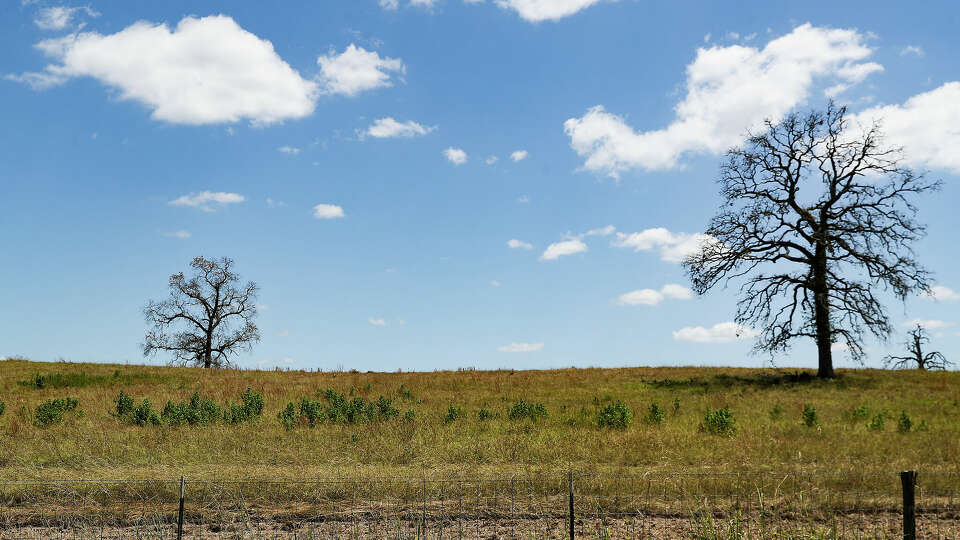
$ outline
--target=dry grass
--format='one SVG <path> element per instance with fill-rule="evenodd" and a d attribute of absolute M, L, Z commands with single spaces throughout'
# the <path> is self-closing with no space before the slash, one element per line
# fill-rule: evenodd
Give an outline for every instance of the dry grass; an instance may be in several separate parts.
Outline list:
<path fill-rule="evenodd" d="M 695 368 L 570 369 L 546 371 L 467 371 L 420 373 L 332 373 L 260 371 L 205 371 L 180 368 L 13 361 L 0 361 L 0 401 L 6 402 L 6 412 L 0 419 L 0 480 L 103 478 L 127 479 L 166 478 L 307 478 L 436 474 L 483 475 L 572 470 L 584 472 L 717 472 L 750 470 L 842 472 L 889 471 L 904 469 L 957 471 L 960 460 L 960 373 L 938 373 L 841 370 L 837 381 L 823 382 L 796 370 Z M 185 400 L 195 391 L 220 402 L 235 401 L 248 386 L 265 394 L 266 412 L 254 425 L 194 427 L 139 427 L 122 424 L 109 414 L 119 390 L 161 406 L 168 400 Z M 323 425 L 286 432 L 275 416 L 286 403 L 328 388 L 376 399 L 380 394 L 395 398 L 399 410 L 415 409 L 416 421 L 353 425 Z M 79 399 L 83 415 L 68 415 L 65 423 L 41 429 L 33 425 L 32 412 L 42 400 L 69 395 Z M 628 430 L 596 428 L 596 400 L 602 405 L 620 399 L 637 415 Z M 732 437 L 713 436 L 698 430 L 707 409 L 729 405 L 739 428 Z M 37 374 L 80 373 L 91 375 L 88 386 L 38 389 L 20 384 Z M 508 420 L 505 410 L 519 398 L 545 404 L 549 417 L 536 422 Z M 864 419 L 850 419 L 849 410 L 860 405 L 888 413 L 884 432 L 867 431 Z M 898 434 L 897 419 L 903 410 L 928 430 Z M 643 422 L 648 406 L 656 400 L 667 412 L 662 426 Z M 815 405 L 820 425 L 810 428 L 800 421 L 803 404 Z M 464 408 L 465 418 L 446 424 L 442 417 L 451 404 Z M 481 421 L 475 413 L 484 407 L 500 417 Z M 396 393 L 401 385 L 412 392 L 412 400 L 401 400 Z M 782 419 L 771 419 L 769 412 L 778 403 L 783 409 Z"/>

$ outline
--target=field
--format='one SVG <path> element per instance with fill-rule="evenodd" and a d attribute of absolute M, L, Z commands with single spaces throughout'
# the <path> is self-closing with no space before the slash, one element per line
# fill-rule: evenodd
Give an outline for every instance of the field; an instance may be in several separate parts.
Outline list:
<path fill-rule="evenodd" d="M 222 512 L 224 500 L 273 528 L 290 519 L 307 520 L 307 501 L 335 502 L 344 528 L 361 521 L 358 497 L 367 517 L 387 499 L 426 508 L 472 497 L 474 508 L 457 515 L 487 529 L 493 523 L 485 517 L 531 502 L 518 516 L 533 523 L 549 523 L 564 511 L 567 472 L 576 473 L 578 486 L 595 498 L 582 503 L 589 513 L 601 506 L 624 517 L 617 526 L 626 531 L 636 513 L 650 513 L 691 526 L 690 520 L 656 501 L 711 498 L 728 503 L 760 495 L 761 517 L 764 504 L 796 509 L 783 514 L 791 524 L 808 510 L 853 512 L 861 524 L 886 515 L 886 529 L 895 530 L 898 495 L 896 470 L 918 470 L 930 490 L 939 485 L 945 495 L 937 521 L 956 522 L 955 484 L 960 483 L 960 372 L 840 370 L 838 380 L 822 382 L 803 370 L 696 368 L 569 369 L 546 371 L 458 371 L 403 373 L 201 370 L 183 368 L 11 361 L 0 362 L 0 399 L 6 406 L 0 421 L 0 497 L 8 501 L 8 518 L 22 526 L 47 524 L 50 513 L 59 513 L 57 522 L 69 520 L 71 499 L 80 507 L 95 501 L 101 514 L 114 514 L 119 525 L 131 507 L 113 503 L 132 500 L 175 501 L 179 476 L 190 478 L 192 498 L 208 512 Z M 247 388 L 264 396 L 264 412 L 251 420 L 231 424 L 221 420 L 204 425 L 136 424 L 115 414 L 121 390 L 139 405 L 147 397 L 158 412 L 167 401 L 184 402 L 196 393 L 219 404 L 238 403 Z M 388 397 L 396 414 L 367 421 L 319 420 L 312 428 L 302 417 L 286 427 L 277 416 L 291 402 L 297 411 L 304 396 L 320 406 L 328 389 L 369 404 Z M 39 427 L 37 406 L 50 399 L 76 398 L 78 409 L 64 413 L 62 421 Z M 600 412 L 615 410 L 618 402 L 631 411 L 627 427 L 600 427 Z M 729 410 L 735 426 L 726 433 L 711 433 L 705 415 L 723 408 Z M 534 418 L 510 418 L 520 399 Z M 638 502 L 621 494 L 642 492 L 645 484 L 648 497 Z M 851 503 L 842 494 L 879 493 Z M 660 500 L 649 495 L 651 481 L 664 492 Z M 80 481 L 84 483 L 50 488 L 51 481 Z M 279 517 L 271 503 L 282 503 L 286 513 Z M 144 482 L 104 487 L 113 480 Z"/>

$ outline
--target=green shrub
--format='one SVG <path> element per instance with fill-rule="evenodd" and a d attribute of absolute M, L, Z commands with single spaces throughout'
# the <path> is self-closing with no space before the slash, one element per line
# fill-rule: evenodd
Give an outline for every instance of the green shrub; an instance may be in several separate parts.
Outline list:
<path fill-rule="evenodd" d="M 489 420 L 495 418 L 495 414 L 490 410 L 486 408 L 481 408 L 477 411 L 477 415 L 480 420 Z"/>
<path fill-rule="evenodd" d="M 870 414 L 869 408 L 865 405 L 859 405 L 861 406 L 851 409 L 850 414 L 851 419 L 856 420 L 863 420 L 868 418 Z"/>
<path fill-rule="evenodd" d="M 802 414 L 802 420 L 804 424 L 808 427 L 813 427 L 819 424 L 818 417 L 816 409 L 814 406 L 808 404 L 804 404 Z"/>
<path fill-rule="evenodd" d="M 508 417 L 513 420 L 528 418 L 534 421 L 538 419 L 547 417 L 547 412 L 545 406 L 541 403 L 534 404 L 525 402 L 525 400 L 521 398 L 508 409 Z"/>
<path fill-rule="evenodd" d="M 647 418 L 647 422 L 651 424 L 662 424 L 665 419 L 665 411 L 661 408 L 657 402 L 653 402 L 649 407 Z"/>
<path fill-rule="evenodd" d="M 602 428 L 606 427 L 618 429 L 626 429 L 631 423 L 633 414 L 631 410 L 619 400 L 612 404 L 603 407 L 598 411 L 597 422 L 598 426 Z"/>
<path fill-rule="evenodd" d="M 867 429 L 871 431 L 883 431 L 885 426 L 884 417 L 884 412 L 879 412 L 881 413 L 877 413 L 867 425 Z"/>
<path fill-rule="evenodd" d="M 124 418 L 132 415 L 135 407 L 134 399 L 130 396 L 121 391 L 117 398 L 114 400 L 116 405 L 115 410 L 118 417 Z"/>
<path fill-rule="evenodd" d="M 778 402 L 769 412 L 770 419 L 775 421 L 781 419 L 783 415 L 783 408 Z"/>
<path fill-rule="evenodd" d="M 444 423 L 451 423 L 457 420 L 462 417 L 463 413 L 463 409 L 451 404 L 448 409 L 444 417 Z"/>
<path fill-rule="evenodd" d="M 6 406 L 4 402 L 0 401 L 0 417 L 2 417 L 5 411 Z"/>
<path fill-rule="evenodd" d="M 174 426 L 186 424 L 204 426 L 215 422 L 224 417 L 221 407 L 211 400 L 200 397 L 199 392 L 195 392 L 187 402 L 176 403 L 168 401 L 161 414 L 162 420 L 166 423 Z"/>
<path fill-rule="evenodd" d="M 673 403 L 673 412 L 674 414 L 678 414 L 680 410 L 681 406 L 681 403 L 679 397 L 675 397 L 675 399 Z"/>
<path fill-rule="evenodd" d="M 907 413 L 903 410 L 898 421 L 898 432 L 903 433 L 909 433 L 914 427 L 914 423 Z"/>
<path fill-rule="evenodd" d="M 139 426 L 152 425 L 160 425 L 161 420 L 156 411 L 153 411 L 149 399 L 144 399 L 143 403 L 132 412 L 132 422 Z"/>
<path fill-rule="evenodd" d="M 393 399 L 380 396 L 376 402 L 377 418 L 380 420 L 388 420 L 399 415 L 399 410 L 393 407 L 392 400 Z"/>
<path fill-rule="evenodd" d="M 412 392 L 408 389 L 402 384 L 397 390 L 397 394 L 401 399 L 409 401 L 413 399 Z"/>
<path fill-rule="evenodd" d="M 711 433 L 719 435 L 731 435 L 735 433 L 737 428 L 734 416 L 726 405 L 722 408 L 714 410 L 708 409 L 705 415 L 703 426 L 705 430 Z"/>
<path fill-rule="evenodd" d="M 264 401 L 262 393 L 255 393 L 248 387 L 246 391 L 241 395 L 241 404 L 229 404 L 224 413 L 224 418 L 227 423 L 232 424 L 237 424 L 251 421 L 261 416 L 264 408 Z"/>
<path fill-rule="evenodd" d="M 76 410 L 78 406 L 78 400 L 71 397 L 60 399 L 48 400 L 42 403 L 36 408 L 35 415 L 35 425 L 42 427 L 61 422 L 65 413 Z"/>
<path fill-rule="evenodd" d="M 407 422 L 411 422 L 415 420 L 416 418 L 416 413 L 414 409 L 409 409 L 404 413 L 403 418 L 403 420 Z"/>
<path fill-rule="evenodd" d="M 296 410 L 293 402 L 289 402 L 286 407 L 282 409 L 278 414 L 278 419 L 285 428 L 288 431 L 292 430 L 296 423 Z"/>

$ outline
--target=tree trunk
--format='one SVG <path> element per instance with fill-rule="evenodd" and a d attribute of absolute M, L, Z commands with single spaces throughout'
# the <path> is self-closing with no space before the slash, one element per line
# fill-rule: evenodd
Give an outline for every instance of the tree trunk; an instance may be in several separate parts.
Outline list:
<path fill-rule="evenodd" d="M 827 278 L 827 257 L 825 242 L 817 241 L 813 271 L 814 312 L 818 353 L 818 378 L 829 379 L 835 377 L 832 362 L 832 332 L 830 318 L 830 311 Z"/>

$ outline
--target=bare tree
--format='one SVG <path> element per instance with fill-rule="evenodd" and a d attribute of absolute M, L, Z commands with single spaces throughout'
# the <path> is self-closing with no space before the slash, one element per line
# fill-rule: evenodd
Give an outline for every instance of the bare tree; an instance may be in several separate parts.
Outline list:
<path fill-rule="evenodd" d="M 228 258 L 210 260 L 196 256 L 190 264 L 196 273 L 187 279 L 182 272 L 172 275 L 169 280 L 170 297 L 162 302 L 150 301 L 144 309 L 146 321 L 153 326 L 146 335 L 142 350 L 146 356 L 162 350 L 173 353 L 172 364 L 211 367 L 226 367 L 230 365 L 229 357 L 243 350 L 249 350 L 260 338 L 259 332 L 253 321 L 257 313 L 255 301 L 258 288 L 254 282 L 238 288 L 239 276 L 231 271 L 234 262 Z"/>
<path fill-rule="evenodd" d="M 697 293 L 704 294 L 720 283 L 743 277 L 735 321 L 761 330 L 754 351 L 773 353 L 787 349 L 795 338 L 814 338 L 818 349 L 818 377 L 833 378 L 832 344 L 844 343 L 853 358 L 862 362 L 865 331 L 885 341 L 892 330 L 876 292 L 887 289 L 903 301 L 911 292 L 929 290 L 929 274 L 914 258 L 912 244 L 924 235 L 925 228 L 915 220 L 914 196 L 940 188 L 940 181 L 930 182 L 901 163 L 903 150 L 884 146 L 878 123 L 856 134 L 845 118 L 846 110 L 830 104 L 824 113 L 792 114 L 777 123 L 768 120 L 762 133 L 751 133 L 744 146 L 729 151 L 719 179 L 723 205 L 706 232 L 711 238 L 683 263 Z"/>
<path fill-rule="evenodd" d="M 929 343 L 929 338 L 921 325 L 917 324 L 915 328 L 908 333 L 910 337 L 904 344 L 908 350 L 908 356 L 887 356 L 884 361 L 886 367 L 894 369 L 908 369 L 912 367 L 922 370 L 945 370 L 954 364 L 949 361 L 939 351 L 924 353 L 923 346 Z"/>

